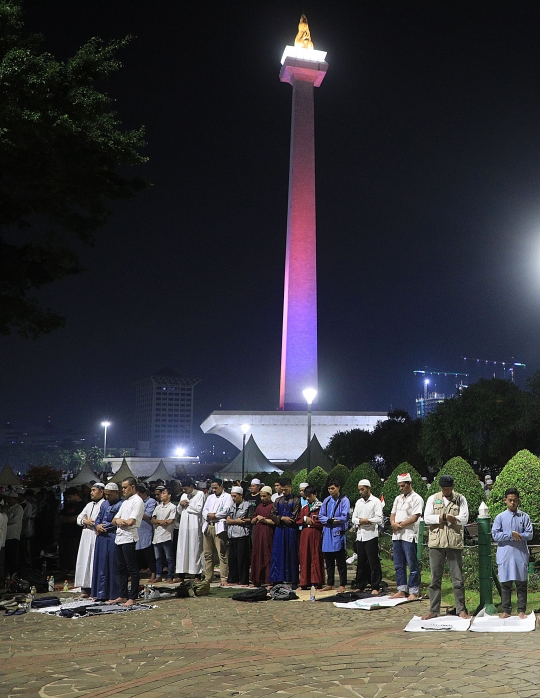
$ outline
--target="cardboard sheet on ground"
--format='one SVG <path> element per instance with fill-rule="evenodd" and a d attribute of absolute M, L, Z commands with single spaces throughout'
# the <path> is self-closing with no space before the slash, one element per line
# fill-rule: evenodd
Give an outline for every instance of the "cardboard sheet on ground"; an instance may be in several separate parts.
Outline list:
<path fill-rule="evenodd" d="M 465 619 L 458 616 L 441 616 L 428 620 L 424 620 L 419 616 L 414 616 L 403 630 L 410 632 L 432 632 L 459 631 L 463 632 L 468 630 L 471 623 L 471 619 Z"/>
<path fill-rule="evenodd" d="M 375 596 L 372 598 L 360 599 L 356 601 L 345 603 L 333 602 L 335 607 L 364 610 L 373 610 L 379 608 L 387 608 L 396 606 L 408 602 L 408 598 L 403 598 L 391 599 L 390 596 Z"/>
<path fill-rule="evenodd" d="M 536 622 L 535 612 L 531 612 L 525 619 L 521 619 L 517 616 L 512 616 L 509 618 L 503 619 L 496 615 L 489 615 L 485 613 L 485 609 L 482 609 L 474 619 L 471 625 L 470 630 L 474 632 L 512 633 L 519 632 L 530 632 L 535 630 Z"/>

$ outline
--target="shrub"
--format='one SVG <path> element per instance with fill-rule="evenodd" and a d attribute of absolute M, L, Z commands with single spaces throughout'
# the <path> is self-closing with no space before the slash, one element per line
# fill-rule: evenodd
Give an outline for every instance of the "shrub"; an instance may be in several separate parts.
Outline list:
<path fill-rule="evenodd" d="M 293 481 L 293 493 L 299 496 L 300 495 L 299 486 L 301 482 L 307 482 L 306 478 L 307 476 L 307 469 L 303 469 L 296 475 Z"/>
<path fill-rule="evenodd" d="M 336 479 L 340 484 L 342 488 L 343 488 L 350 475 L 350 471 L 344 465 L 338 464 L 328 473 L 328 482 L 332 479 Z"/>
<path fill-rule="evenodd" d="M 368 479 L 371 483 L 372 487 L 371 489 L 374 496 L 380 497 L 382 490 L 382 484 L 380 476 L 375 471 L 368 462 L 359 465 L 351 472 L 342 490 L 343 493 L 349 498 L 351 505 L 355 504 L 359 496 L 358 487 L 358 482 L 362 479 Z"/>
<path fill-rule="evenodd" d="M 539 488 L 540 478 L 540 459 L 527 450 L 521 450 L 512 458 L 507 463 L 495 481 L 488 500 L 489 513 L 492 518 L 507 508 L 503 501 L 505 489 L 515 487 L 519 490 L 521 499 L 520 508 L 528 514 L 533 522 L 540 522 L 540 492 Z"/>
<path fill-rule="evenodd" d="M 403 462 L 394 469 L 387 479 L 383 486 L 382 493 L 384 496 L 384 515 L 389 516 L 396 496 L 400 494 L 397 482 L 397 475 L 409 472 L 411 476 L 413 489 L 426 501 L 428 496 L 428 491 L 425 483 L 416 469 L 407 462 Z"/>
<path fill-rule="evenodd" d="M 317 489 L 317 494 L 318 498 L 322 501 L 328 494 L 326 486 L 328 475 L 321 467 L 318 466 L 307 474 L 305 481 Z"/>
<path fill-rule="evenodd" d="M 460 456 L 449 459 L 436 476 L 432 488 L 433 492 L 438 491 L 439 486 L 438 481 L 441 475 L 451 475 L 455 481 L 455 490 L 464 495 L 467 501 L 469 510 L 469 521 L 476 521 L 478 514 L 478 509 L 482 501 L 486 500 L 486 496 L 477 475 L 469 464 Z"/>

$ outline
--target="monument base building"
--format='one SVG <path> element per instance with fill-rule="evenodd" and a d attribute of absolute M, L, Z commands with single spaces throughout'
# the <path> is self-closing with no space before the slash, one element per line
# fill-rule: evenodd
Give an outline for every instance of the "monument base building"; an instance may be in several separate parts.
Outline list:
<path fill-rule="evenodd" d="M 243 433 L 240 425 L 249 425 L 249 434 L 252 435 L 262 452 L 270 460 L 276 462 L 295 461 L 307 447 L 307 411 L 213 411 L 200 426 L 204 434 L 217 434 L 242 450 Z M 312 435 L 316 435 L 323 448 L 327 446 L 331 438 L 336 432 L 357 429 L 372 431 L 378 422 L 387 420 L 387 412 L 338 412 L 312 411 Z"/>

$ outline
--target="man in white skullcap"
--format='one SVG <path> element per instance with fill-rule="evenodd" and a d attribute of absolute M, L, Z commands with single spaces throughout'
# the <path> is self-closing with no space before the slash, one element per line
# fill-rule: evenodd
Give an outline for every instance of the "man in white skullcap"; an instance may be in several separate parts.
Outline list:
<path fill-rule="evenodd" d="M 355 505 L 352 518 L 353 526 L 357 528 L 357 534 L 355 547 L 358 558 L 357 563 L 356 586 L 360 591 L 364 591 L 369 581 L 371 588 L 371 592 L 374 596 L 379 593 L 382 581 L 382 572 L 379 554 L 378 539 L 379 532 L 377 527 L 383 522 L 383 513 L 381 501 L 371 493 L 371 484 L 369 480 L 363 479 L 357 484 L 360 496 Z"/>
<path fill-rule="evenodd" d="M 396 575 L 397 592 L 390 598 L 407 598 L 412 601 L 418 599 L 420 584 L 420 572 L 417 554 L 417 546 L 419 526 L 419 520 L 422 514 L 424 503 L 423 498 L 413 490 L 411 474 L 404 473 L 397 476 L 397 482 L 400 492 L 394 501 L 391 512 L 390 521 L 393 532 L 393 558 Z M 407 566 L 409 570 L 409 579 L 407 584 Z"/>
<path fill-rule="evenodd" d="M 232 486 L 231 493 L 233 503 L 227 513 L 227 533 L 229 540 L 229 570 L 227 582 L 229 586 L 249 586 L 249 573 L 251 557 L 251 522 L 255 508 L 252 501 L 244 500 L 242 486 Z"/>
<path fill-rule="evenodd" d="M 256 478 L 252 478 L 249 488 L 250 494 L 246 496 L 245 500 L 251 502 L 254 508 L 260 504 L 261 500 L 260 496 L 260 492 L 262 485 L 261 479 Z"/>
<path fill-rule="evenodd" d="M 94 527 L 96 518 L 104 502 L 104 484 L 100 482 L 96 482 L 91 486 L 90 495 L 90 501 L 77 517 L 77 524 L 83 528 L 80 540 L 76 564 L 74 585 L 81 588 L 82 596 L 86 598 L 90 596 L 92 581 L 93 564 L 96 536 Z"/>

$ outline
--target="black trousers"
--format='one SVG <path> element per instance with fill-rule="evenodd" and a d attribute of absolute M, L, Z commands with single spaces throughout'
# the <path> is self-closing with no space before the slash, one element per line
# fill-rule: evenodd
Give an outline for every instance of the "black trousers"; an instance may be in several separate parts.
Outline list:
<path fill-rule="evenodd" d="M 140 578 L 135 547 L 137 543 L 133 542 L 117 545 L 116 548 L 116 561 L 117 583 L 120 597 L 137 600 L 139 591 L 139 584 Z M 128 578 L 131 577 L 131 587 L 128 595 Z"/>
<path fill-rule="evenodd" d="M 153 545 L 147 547 L 136 551 L 139 569 L 149 568 L 152 574 L 156 574 L 156 560 Z"/>
<path fill-rule="evenodd" d="M 337 565 L 340 583 L 340 586 L 346 586 L 347 581 L 346 551 L 344 548 L 336 552 L 324 552 L 324 556 L 327 574 L 327 586 L 334 586 L 335 582 L 335 566 Z"/>
<path fill-rule="evenodd" d="M 527 598 L 527 589 L 528 581 L 515 581 L 517 596 L 517 613 L 526 612 Z M 504 612 L 511 614 L 512 605 L 511 600 L 511 596 L 513 581 L 508 581 L 504 582 L 501 582 L 501 594 L 502 608 Z"/>
<path fill-rule="evenodd" d="M 251 556 L 251 535 L 242 537 L 229 539 L 229 549 L 228 564 L 229 562 L 228 582 L 234 584 L 249 585 L 249 575 Z"/>
<path fill-rule="evenodd" d="M 10 539 L 6 540 L 5 549 L 5 569 L 7 573 L 12 574 L 18 570 L 19 556 L 19 549 L 20 541 L 17 539 Z M 2 582 L 3 585 L 3 579 Z"/>
<path fill-rule="evenodd" d="M 358 589 L 364 590 L 369 582 L 373 590 L 379 590 L 382 582 L 382 572 L 379 554 L 378 536 L 368 541 L 356 541 L 355 545 L 357 556 L 358 556 L 356 578 Z"/>

